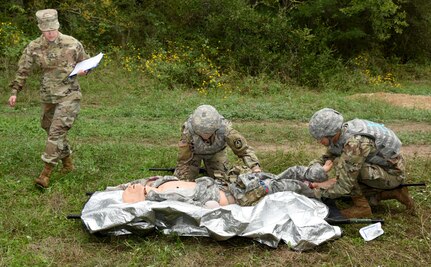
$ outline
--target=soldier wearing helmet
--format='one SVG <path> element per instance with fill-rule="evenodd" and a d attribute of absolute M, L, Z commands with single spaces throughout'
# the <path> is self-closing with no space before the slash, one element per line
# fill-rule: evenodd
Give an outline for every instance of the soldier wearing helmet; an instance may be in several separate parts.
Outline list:
<path fill-rule="evenodd" d="M 370 204 L 377 204 L 380 200 L 391 199 L 396 199 L 407 207 L 409 211 L 414 211 L 414 203 L 408 192 L 407 187 L 398 187 L 405 179 L 405 162 L 400 150 L 402 144 L 394 132 L 382 124 L 360 119 L 356 119 L 345 122 L 343 116 L 337 110 L 325 108 L 316 112 L 309 121 L 309 133 L 322 144 L 327 147 L 327 151 L 319 159 L 315 160 L 310 164 L 318 163 L 322 164 L 327 160 L 334 160 L 335 179 L 328 180 L 325 185 L 315 189 L 316 197 L 337 198 L 343 196 L 352 196 L 353 206 L 340 211 L 346 217 L 368 217 L 372 215 Z"/>
<path fill-rule="evenodd" d="M 204 163 L 208 176 L 222 180 L 227 178 L 228 165 L 227 154 L 225 149 L 228 145 L 232 150 L 234 154 L 243 160 L 244 164 L 254 172 L 259 172 L 261 171 L 258 159 L 252 147 L 248 145 L 246 139 L 237 131 L 232 128 L 231 123 L 218 113 L 214 107 L 209 105 L 200 105 L 182 126 L 182 135 L 179 144 L 179 151 L 176 169 L 174 175 L 183 180 L 194 181 L 198 176 L 200 167 L 202 162 Z"/>

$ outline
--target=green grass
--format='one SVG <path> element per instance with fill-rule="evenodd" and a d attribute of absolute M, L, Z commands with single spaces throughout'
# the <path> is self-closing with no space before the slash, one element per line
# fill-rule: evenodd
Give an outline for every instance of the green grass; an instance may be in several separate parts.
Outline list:
<path fill-rule="evenodd" d="M 39 126 L 40 108 L 36 81 L 30 80 L 31 89 L 19 94 L 17 108 L 11 109 L 5 104 L 9 96 L 6 77 L 1 79 L 0 114 L 0 194 L 2 198 L 0 209 L 0 266 L 137 266 L 141 265 L 162 266 L 211 266 L 215 265 L 232 266 L 378 266 L 427 266 L 431 264 L 431 233 L 430 220 L 431 196 L 428 189 L 414 188 L 410 190 L 418 206 L 418 217 L 406 215 L 403 207 L 394 201 L 386 201 L 375 209 L 375 216 L 385 219 L 384 235 L 371 242 L 364 242 L 357 231 L 364 225 L 343 225 L 344 237 L 305 253 L 292 252 L 284 243 L 274 250 L 244 238 L 234 238 L 220 243 L 208 238 L 166 236 L 156 232 L 143 237 L 133 236 L 100 238 L 87 233 L 79 221 L 66 219 L 66 215 L 80 212 L 87 198 L 84 193 L 156 174 L 148 171 L 148 167 L 174 167 L 176 159 L 176 145 L 180 136 L 180 127 L 189 114 L 201 103 L 212 104 L 241 131 L 255 148 L 265 171 L 277 173 L 292 165 L 306 164 L 321 152 L 321 147 L 308 135 L 307 120 L 318 109 L 328 106 L 340 110 L 347 119 L 359 117 L 397 126 L 399 135 L 406 146 L 429 148 L 424 152 L 408 154 L 409 182 L 426 181 L 429 185 L 431 172 L 430 146 L 431 142 L 431 110 L 408 109 L 392 106 L 377 99 L 370 100 L 348 97 L 354 92 L 315 91 L 304 88 L 296 88 L 273 82 L 261 86 L 262 92 L 255 89 L 250 93 L 237 82 L 238 91 L 231 94 L 220 92 L 204 96 L 190 90 L 165 90 L 150 80 L 125 73 L 116 73 L 106 69 L 95 70 L 89 77 L 80 78 L 84 97 L 79 117 L 69 134 L 77 169 L 72 173 L 62 176 L 56 170 L 49 190 L 39 190 L 31 183 L 43 167 L 40 157 L 45 141 L 45 133 Z M 406 81 L 398 92 L 423 94 L 431 85 L 431 81 L 412 82 Z M 240 163 L 230 153 L 231 164 Z"/>

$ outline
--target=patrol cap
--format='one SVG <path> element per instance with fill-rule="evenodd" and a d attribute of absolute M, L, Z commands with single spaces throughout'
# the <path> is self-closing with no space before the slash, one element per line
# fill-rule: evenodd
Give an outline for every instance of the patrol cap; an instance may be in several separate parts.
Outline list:
<path fill-rule="evenodd" d="M 333 109 L 329 108 L 324 108 L 314 113 L 309 122 L 309 131 L 312 136 L 316 139 L 320 140 L 324 137 L 331 137 L 337 134 L 337 132 L 341 129 L 344 119 L 342 115 L 337 111 Z"/>
<path fill-rule="evenodd" d="M 36 12 L 37 22 L 38 20 L 38 26 L 41 31 L 48 31 L 55 30 L 59 29 L 60 23 L 59 25 L 57 10 L 53 9 L 43 9 L 45 10 L 40 10 Z"/>
<path fill-rule="evenodd" d="M 195 133 L 199 135 L 206 134 L 213 134 L 216 130 L 220 128 L 221 124 L 222 117 L 214 107 L 210 105 L 201 105 L 194 111 L 191 117 L 191 125 Z"/>

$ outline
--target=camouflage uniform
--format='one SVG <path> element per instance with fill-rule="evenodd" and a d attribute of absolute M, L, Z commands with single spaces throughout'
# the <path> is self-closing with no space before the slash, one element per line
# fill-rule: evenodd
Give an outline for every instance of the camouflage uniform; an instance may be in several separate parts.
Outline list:
<path fill-rule="evenodd" d="M 248 206 L 253 205 L 259 201 L 263 197 L 268 194 L 287 191 L 293 192 L 304 195 L 308 197 L 316 197 L 314 191 L 308 186 L 313 182 L 320 182 L 327 179 L 327 175 L 322 166 L 316 163 L 309 167 L 301 166 L 293 166 L 278 175 L 267 173 L 251 173 L 251 172 L 238 175 L 237 179 L 228 186 L 229 190 L 234 197 L 237 203 L 242 206 Z"/>
<path fill-rule="evenodd" d="M 227 145 L 231 148 L 235 155 L 242 159 L 245 165 L 250 168 L 260 164 L 252 147 L 248 146 L 246 139 L 237 131 L 233 129 L 229 121 L 221 117 L 221 126 L 212 136 L 209 142 L 205 142 L 199 135 L 194 132 L 191 126 L 191 117 L 182 125 L 182 135 L 179 144 L 179 152 L 177 164 L 174 175 L 183 180 L 188 180 L 192 181 L 197 178 L 202 160 L 209 176 L 218 179 L 226 179 L 226 175 L 228 168 L 227 154 L 225 149 Z"/>
<path fill-rule="evenodd" d="M 183 189 L 167 190 L 164 192 L 149 191 L 145 200 L 161 202 L 167 200 L 171 200 L 183 202 L 199 206 L 204 206 L 209 201 L 213 201 L 220 202 L 220 190 L 224 190 L 220 183 L 212 178 L 208 177 L 201 177 L 195 180 L 197 186 L 193 189 Z M 176 176 L 155 176 L 154 177 L 136 180 L 131 182 L 112 187 L 108 187 L 105 191 L 126 190 L 130 185 L 137 184 L 141 184 L 144 186 L 149 182 L 153 182 L 150 186 L 157 188 L 167 182 L 176 181 L 180 181 Z"/>
<path fill-rule="evenodd" d="M 389 129 L 380 124 L 364 120 L 356 119 L 345 123 L 344 122 L 338 142 L 330 144 L 325 154 L 319 159 L 312 161 L 312 164 L 317 163 L 323 164 L 327 159 L 334 160 L 334 168 L 337 180 L 336 184 L 328 189 L 315 189 L 316 196 L 330 198 L 337 198 L 341 196 L 371 195 L 382 190 L 393 189 L 402 183 L 405 179 L 405 161 L 400 151 L 401 143 L 394 133 Z"/>
<path fill-rule="evenodd" d="M 43 35 L 31 42 L 25 49 L 18 63 L 18 69 L 15 80 L 10 85 L 12 91 L 12 95 L 17 95 L 18 92 L 22 90 L 26 80 L 30 74 L 32 68 L 37 67 L 41 69 L 43 74 L 41 81 L 40 94 L 42 102 L 42 111 L 41 126 L 47 132 L 48 136 L 45 150 L 42 156 L 43 161 L 50 164 L 55 164 L 61 159 L 70 155 L 71 151 L 66 136 L 67 132 L 72 126 L 79 112 L 80 108 L 81 91 L 76 77 L 68 77 L 77 63 L 88 58 L 81 43 L 71 36 L 64 35 L 59 32 L 55 41 L 49 42 Z"/>

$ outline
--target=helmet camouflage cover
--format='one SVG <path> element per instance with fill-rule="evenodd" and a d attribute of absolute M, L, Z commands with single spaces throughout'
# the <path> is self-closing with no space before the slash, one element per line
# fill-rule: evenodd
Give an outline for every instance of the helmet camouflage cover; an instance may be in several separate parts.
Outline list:
<path fill-rule="evenodd" d="M 209 105 L 200 105 L 194 112 L 191 117 L 191 124 L 194 132 L 199 135 L 204 134 L 213 134 L 216 130 L 220 128 L 221 124 L 222 117 L 214 107 Z"/>
<path fill-rule="evenodd" d="M 342 114 L 337 111 L 333 109 L 329 108 L 324 108 L 314 113 L 309 122 L 309 131 L 312 136 L 316 139 L 320 140 L 324 137 L 328 137 L 336 135 L 341 128 L 344 120 Z"/>

